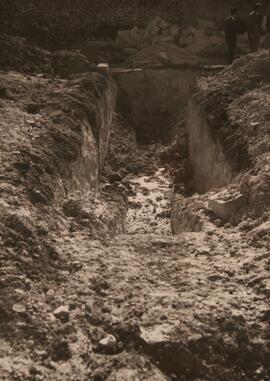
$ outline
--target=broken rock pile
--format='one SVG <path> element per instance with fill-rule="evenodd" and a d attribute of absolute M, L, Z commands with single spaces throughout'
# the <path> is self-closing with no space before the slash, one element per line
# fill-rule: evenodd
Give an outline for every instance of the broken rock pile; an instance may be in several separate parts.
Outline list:
<path fill-rule="evenodd" d="M 130 30 L 119 31 L 117 36 L 116 41 L 120 46 L 125 47 L 132 47 L 137 48 L 142 47 L 146 45 L 160 43 L 173 43 L 178 41 L 180 33 L 180 29 L 177 25 L 169 23 L 157 16 L 150 22 L 146 28 L 141 30 L 137 26 Z"/>
<path fill-rule="evenodd" d="M 199 20 L 197 27 L 189 26 L 180 26 L 166 21 L 158 16 L 149 23 L 145 29 L 140 29 L 136 26 L 132 29 L 119 31 L 115 41 L 117 45 L 127 50 L 132 49 L 140 50 L 144 48 L 152 45 L 169 44 L 173 44 L 185 49 L 189 52 L 197 54 L 207 47 L 211 46 L 215 47 L 224 45 L 223 37 L 221 33 L 216 30 L 215 24 L 213 21 L 203 20 Z"/>

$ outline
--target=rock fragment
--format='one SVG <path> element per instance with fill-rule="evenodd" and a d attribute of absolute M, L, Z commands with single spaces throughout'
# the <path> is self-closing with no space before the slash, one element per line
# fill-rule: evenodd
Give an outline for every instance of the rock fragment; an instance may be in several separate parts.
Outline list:
<path fill-rule="evenodd" d="M 61 305 L 63 306 L 58 307 L 53 313 L 55 317 L 64 323 L 64 322 L 68 322 L 70 317 L 69 308 L 69 306 L 67 306 Z"/>
<path fill-rule="evenodd" d="M 112 335 L 111 334 L 100 340 L 98 344 L 100 348 L 106 350 L 106 349 L 110 350 L 116 347 L 117 342 L 116 338 Z"/>
<path fill-rule="evenodd" d="M 26 311 L 26 309 L 24 305 L 20 304 L 15 304 L 12 306 L 12 310 L 17 313 L 19 314 L 27 312 Z"/>

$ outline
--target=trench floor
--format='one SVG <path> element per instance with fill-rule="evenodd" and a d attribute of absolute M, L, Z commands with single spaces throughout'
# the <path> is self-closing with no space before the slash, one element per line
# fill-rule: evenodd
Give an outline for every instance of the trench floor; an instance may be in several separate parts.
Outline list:
<path fill-rule="evenodd" d="M 270 380 L 270 374 L 267 368 L 267 339 L 269 323 L 263 316 L 269 308 L 270 286 L 267 270 L 269 266 L 268 255 L 262 250 L 250 248 L 237 232 L 218 229 L 210 232 L 185 233 L 178 237 L 171 236 L 169 212 L 172 200 L 172 181 L 163 166 L 153 172 L 149 170 L 146 159 L 144 173 L 126 176 L 132 188 L 126 220 L 126 232 L 109 241 L 91 240 L 85 231 L 64 231 L 62 236 L 55 238 L 64 257 L 68 253 L 71 269 L 60 272 L 61 282 L 49 284 L 43 295 L 30 294 L 31 302 L 38 305 L 38 313 L 41 327 L 55 340 L 55 347 L 49 348 L 41 343 L 40 348 L 33 348 L 30 344 L 11 350 L 0 362 L 5 380 L 75 380 L 112 381 L 215 380 Z M 68 309 L 68 321 L 59 321 L 52 312 L 61 305 Z M 49 360 L 45 354 L 49 351 L 54 351 L 55 361 Z"/>

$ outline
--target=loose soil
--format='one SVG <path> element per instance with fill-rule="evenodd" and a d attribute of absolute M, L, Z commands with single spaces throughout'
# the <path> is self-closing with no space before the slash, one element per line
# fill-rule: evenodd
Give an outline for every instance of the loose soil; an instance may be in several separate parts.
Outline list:
<path fill-rule="evenodd" d="M 111 381 L 216 380 L 270 380 L 270 346 L 269 329 L 270 317 L 269 246 L 257 244 L 269 222 L 254 216 L 247 227 L 240 222 L 223 225 L 203 205 L 209 195 L 186 198 L 176 192 L 170 160 L 164 161 L 164 146 L 156 143 L 146 146 L 137 145 L 133 128 L 115 114 L 112 121 L 112 110 L 101 117 L 97 110 L 105 87 L 108 99 L 116 95 L 112 81 L 98 75 L 75 77 L 69 81 L 43 76 L 28 76 L 16 73 L 1 74 L 1 169 L 1 246 L 0 371 L 2 381 L 75 380 Z M 71 181 L 80 168 L 70 169 L 78 157 L 82 136 L 82 114 L 94 128 L 87 152 L 91 152 L 90 178 L 84 172 L 78 181 Z M 177 236 L 171 234 L 171 208 L 180 200 L 183 214 L 193 228 Z M 102 173 L 106 147 L 100 143 L 108 138 L 105 126 L 102 137 L 96 120 L 106 120 L 112 129 L 106 162 Z M 262 91 L 259 95 L 267 103 L 268 97 Z M 266 193 L 261 192 L 261 202 L 265 202 Z M 265 161 L 254 161 L 255 168 Z M 241 105 L 241 99 L 232 98 L 237 104 Z"/>

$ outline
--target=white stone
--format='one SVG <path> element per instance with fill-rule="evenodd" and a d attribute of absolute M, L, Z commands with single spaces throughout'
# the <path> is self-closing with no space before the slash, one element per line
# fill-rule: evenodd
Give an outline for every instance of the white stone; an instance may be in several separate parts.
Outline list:
<path fill-rule="evenodd" d="M 108 336 L 99 341 L 99 346 L 100 346 L 104 348 L 112 348 L 116 345 L 117 341 L 115 337 L 112 335 L 108 335 Z"/>
<path fill-rule="evenodd" d="M 69 318 L 69 306 L 65 305 L 58 307 L 53 313 L 55 317 L 61 320 L 68 320 Z"/>
<path fill-rule="evenodd" d="M 26 309 L 24 305 L 20 304 L 14 304 L 12 308 L 13 311 L 17 313 L 22 313 L 26 312 Z"/>

